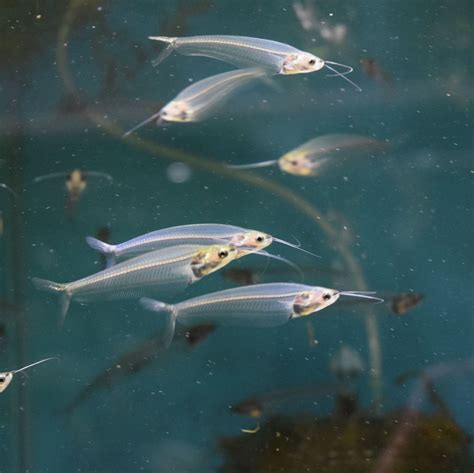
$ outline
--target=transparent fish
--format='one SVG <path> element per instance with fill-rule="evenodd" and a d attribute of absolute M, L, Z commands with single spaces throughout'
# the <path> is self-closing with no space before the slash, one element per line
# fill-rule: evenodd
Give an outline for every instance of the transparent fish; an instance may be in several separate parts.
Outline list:
<path fill-rule="evenodd" d="M 0 372 L 0 393 L 4 392 L 7 388 L 11 382 L 15 374 L 22 372 L 33 367 L 37 365 L 54 359 L 59 359 L 55 357 L 50 357 L 52 358 L 47 358 L 23 367 L 19 369 L 5 372 Z"/>
<path fill-rule="evenodd" d="M 169 351 L 163 352 L 164 347 L 162 340 L 163 336 L 162 332 L 153 334 L 151 337 L 141 342 L 125 353 L 111 365 L 100 373 L 78 393 L 76 397 L 64 409 L 66 413 L 71 413 L 86 400 L 93 396 L 95 392 L 101 389 L 114 387 L 119 381 L 137 374 L 150 365 L 159 361 L 159 366 L 163 366 L 174 362 L 179 355 L 191 351 L 203 341 L 215 330 L 215 326 L 209 324 L 192 327 L 177 334 Z"/>
<path fill-rule="evenodd" d="M 262 79 L 267 76 L 267 72 L 263 69 L 255 68 L 248 69 L 236 70 L 215 75 L 196 82 L 186 88 L 181 92 L 171 101 L 155 114 L 145 120 L 126 132 L 123 136 L 125 138 L 147 124 L 155 120 L 158 126 L 164 122 L 169 122 L 186 123 L 203 121 L 218 109 L 222 107 L 230 97 L 249 84 L 257 79 Z"/>
<path fill-rule="evenodd" d="M 371 293 L 352 291 L 339 291 L 322 287 L 288 283 L 268 283 L 231 289 L 217 292 L 198 297 L 173 305 L 147 298 L 141 298 L 140 303 L 148 310 L 167 313 L 168 319 L 168 325 L 167 332 L 172 340 L 176 320 L 186 326 L 207 323 L 219 325 L 230 325 L 260 327 L 268 327 L 282 325 L 295 318 L 306 316 L 321 310 L 335 303 L 341 295 L 383 302 L 383 300 L 375 297 Z"/>
<path fill-rule="evenodd" d="M 221 35 L 210 35 L 206 36 L 178 37 L 150 36 L 149 39 L 166 43 L 166 47 L 154 62 L 155 67 L 174 51 L 184 55 L 193 56 L 203 56 L 223 61 L 238 67 L 258 67 L 265 68 L 269 73 L 286 75 L 308 73 L 318 71 L 325 67 L 350 83 L 360 91 L 361 90 L 356 84 L 345 76 L 353 71 L 351 67 L 330 61 L 324 60 L 310 53 L 302 51 L 287 44 L 271 40 L 250 37 Z M 331 66 L 339 66 L 345 68 L 344 72 L 338 71 Z"/>
<path fill-rule="evenodd" d="M 113 183 L 113 177 L 105 173 L 93 171 L 82 171 L 78 169 L 75 169 L 70 172 L 60 172 L 52 173 L 36 177 L 33 181 L 33 183 L 39 183 L 47 180 L 60 178 L 64 179 L 67 196 L 66 208 L 67 214 L 71 217 L 75 214 L 76 206 L 87 187 L 89 177 L 90 178 L 94 178 L 103 179 L 109 183 Z"/>
<path fill-rule="evenodd" d="M 182 244 L 190 244 L 209 245 L 219 243 L 230 244 L 239 248 L 262 250 L 274 242 L 286 245 L 312 255 L 316 256 L 296 245 L 262 232 L 231 225 L 212 224 L 194 224 L 171 227 L 151 232 L 116 245 L 112 245 L 101 241 L 89 236 L 86 240 L 90 247 L 98 251 L 107 258 L 109 266 L 115 264 L 115 262 L 154 250 Z"/>
<path fill-rule="evenodd" d="M 87 277 L 68 283 L 58 283 L 33 277 L 33 284 L 39 289 L 51 292 L 58 292 L 62 295 L 61 300 L 61 322 L 65 318 L 71 299 L 81 302 L 89 302 L 95 300 L 131 299 L 153 294 L 170 294 L 178 291 L 225 266 L 236 259 L 250 252 L 239 251 L 232 245 L 213 245 L 209 246 L 195 245 L 180 245 L 170 248 L 156 250 L 118 264 Z"/>
<path fill-rule="evenodd" d="M 282 171 L 295 175 L 309 177 L 319 176 L 324 168 L 333 161 L 339 153 L 343 152 L 347 156 L 347 152 L 370 153 L 383 150 L 387 145 L 383 142 L 372 138 L 359 135 L 345 134 L 331 134 L 317 137 L 290 151 L 277 160 L 266 161 L 244 165 L 232 165 L 228 167 L 236 169 L 248 169 L 265 167 L 274 165 L 278 165 Z"/>

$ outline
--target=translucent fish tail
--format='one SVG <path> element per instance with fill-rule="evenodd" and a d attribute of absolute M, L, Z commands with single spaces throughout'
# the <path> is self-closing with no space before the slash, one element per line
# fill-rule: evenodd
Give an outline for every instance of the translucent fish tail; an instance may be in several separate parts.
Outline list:
<path fill-rule="evenodd" d="M 106 266 L 107 268 L 114 265 L 116 262 L 116 245 L 111 245 L 97 239 L 91 236 L 87 236 L 86 239 L 87 244 L 93 249 L 97 251 L 106 257 Z"/>
<path fill-rule="evenodd" d="M 167 318 L 166 325 L 165 329 L 161 337 L 161 342 L 163 349 L 166 349 L 170 344 L 174 336 L 175 329 L 176 323 L 176 316 L 173 306 L 150 298 L 141 298 L 139 302 L 141 306 L 147 310 L 154 312 L 162 312 L 166 313 Z"/>
<path fill-rule="evenodd" d="M 169 45 L 161 52 L 157 58 L 152 61 L 152 65 L 155 67 L 157 66 L 171 54 L 176 48 L 176 37 L 153 36 L 149 36 L 148 39 L 163 42 Z"/>
<path fill-rule="evenodd" d="M 71 299 L 71 295 L 67 289 L 67 285 L 51 281 L 38 278 L 33 278 L 32 281 L 35 287 L 40 290 L 50 292 L 61 293 L 60 306 L 60 316 L 59 323 L 60 327 L 62 327 L 67 314 Z"/>

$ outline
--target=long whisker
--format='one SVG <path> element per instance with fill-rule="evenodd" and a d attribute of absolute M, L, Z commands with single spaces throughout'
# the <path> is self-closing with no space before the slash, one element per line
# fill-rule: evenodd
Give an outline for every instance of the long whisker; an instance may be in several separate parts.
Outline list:
<path fill-rule="evenodd" d="M 122 135 L 122 138 L 125 138 L 144 126 L 149 123 L 156 119 L 158 119 L 158 123 L 156 124 L 160 125 L 161 123 L 161 119 L 160 121 L 161 115 L 161 109 L 160 111 L 148 118 L 143 121 Z"/>
<path fill-rule="evenodd" d="M 261 273 L 261 276 L 263 276 L 268 268 L 270 262 L 270 258 L 267 258 L 264 269 L 263 270 Z"/>
<path fill-rule="evenodd" d="M 371 295 L 376 294 L 376 292 L 374 291 L 354 291 L 350 290 L 352 291 L 343 291 L 344 294 L 354 294 Z"/>
<path fill-rule="evenodd" d="M 335 75 L 336 75 L 342 78 L 348 82 L 352 85 L 360 92 L 363 90 L 354 82 L 348 78 L 342 73 L 333 68 L 326 63 L 325 66 L 326 67 L 335 73 Z"/>
<path fill-rule="evenodd" d="M 279 161 L 277 160 L 268 160 L 270 161 L 265 161 L 257 163 L 246 164 L 240 165 L 226 165 L 226 167 L 234 169 L 249 169 L 265 167 L 270 166 L 275 164 Z"/>
<path fill-rule="evenodd" d="M 374 293 L 370 293 L 359 291 L 342 291 L 338 293 L 340 294 L 339 295 L 358 298 L 372 300 L 376 301 L 378 303 L 383 303 L 384 299 L 376 297 L 369 295 Z"/>
<path fill-rule="evenodd" d="M 273 236 L 273 240 L 278 243 L 285 245 L 303 252 L 308 254 L 317 258 L 321 258 L 321 256 L 315 254 L 309 251 L 302 248 L 301 247 L 300 245 L 296 245 L 281 239 L 274 237 Z"/>
<path fill-rule="evenodd" d="M 15 374 L 28 369 L 39 364 L 55 359 L 58 360 L 60 359 L 56 357 L 50 357 L 36 362 L 16 370 L 13 370 L 12 373 L 16 373 Z"/>
<path fill-rule="evenodd" d="M 261 255 L 273 259 L 280 261 L 288 265 L 294 269 L 299 275 L 302 282 L 304 279 L 304 275 L 301 269 L 296 264 L 289 260 L 283 257 L 269 253 L 268 252 L 264 250 L 259 250 L 261 251 L 254 252 L 253 254 Z"/>
<path fill-rule="evenodd" d="M 343 64 L 331 61 L 323 61 L 327 64 L 333 65 L 345 68 L 347 69 L 347 71 L 342 73 L 341 74 L 345 75 L 350 73 L 353 72 L 354 69 L 350 66 Z"/>

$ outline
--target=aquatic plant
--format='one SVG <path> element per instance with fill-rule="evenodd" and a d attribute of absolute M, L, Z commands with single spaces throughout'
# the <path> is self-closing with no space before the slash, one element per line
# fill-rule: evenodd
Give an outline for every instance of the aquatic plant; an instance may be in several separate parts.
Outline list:
<path fill-rule="evenodd" d="M 364 473 L 374 471 L 378 457 L 387 446 L 387 442 L 402 416 L 404 411 L 394 411 L 382 417 L 355 414 L 349 417 L 338 416 L 321 418 L 305 415 L 290 417 L 273 417 L 263 424 L 259 432 L 254 435 L 243 434 L 233 437 L 220 439 L 220 447 L 224 453 L 224 462 L 219 473 L 300 473 L 304 471 L 323 473 Z M 412 418 L 413 428 L 400 455 L 394 461 L 393 473 L 425 472 L 436 473 L 468 473 L 473 465 L 469 449 L 469 438 L 447 413 L 439 412 L 428 414 L 417 412 Z"/>

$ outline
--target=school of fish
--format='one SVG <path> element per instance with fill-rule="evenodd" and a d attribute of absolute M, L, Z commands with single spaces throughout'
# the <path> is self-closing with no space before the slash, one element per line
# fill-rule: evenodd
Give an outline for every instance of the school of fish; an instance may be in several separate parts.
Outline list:
<path fill-rule="evenodd" d="M 218 271 L 240 258 L 253 255 L 280 260 L 302 273 L 290 260 L 264 250 L 275 242 L 305 253 L 308 258 L 318 256 L 299 245 L 257 230 L 227 224 L 203 223 L 189 224 L 155 230 L 121 243 L 112 244 L 90 236 L 86 238 L 87 244 L 101 255 L 105 263 L 105 269 L 71 282 L 56 282 L 35 277 L 31 280 L 38 289 L 57 294 L 60 299 L 60 320 L 63 324 L 72 300 L 87 305 L 99 301 L 132 299 L 144 309 L 155 312 L 167 322 L 159 339 L 160 349 L 166 349 L 173 339 L 177 322 L 191 332 L 198 327 L 216 327 L 230 325 L 254 327 L 271 327 L 316 313 L 336 303 L 341 297 L 376 302 L 384 302 L 375 293 L 344 290 L 286 282 L 247 285 L 179 301 L 174 299 L 189 286 Z M 350 66 L 323 59 L 284 43 L 266 39 L 223 35 L 182 37 L 149 36 L 149 40 L 165 44 L 164 48 L 153 64 L 157 65 L 174 52 L 187 56 L 202 56 L 218 60 L 236 67 L 236 69 L 199 80 L 185 88 L 156 113 L 123 134 L 126 138 L 148 123 L 155 121 L 157 125 L 198 122 L 210 117 L 228 101 L 247 86 L 259 82 L 273 86 L 274 76 L 312 73 L 326 68 L 361 91 L 347 76 L 353 70 Z M 309 177 L 320 176 L 328 163 L 333 161 L 335 156 L 348 151 L 365 155 L 382 151 L 387 144 L 369 137 L 352 134 L 332 134 L 314 138 L 274 160 L 250 164 L 229 165 L 229 167 L 248 169 L 276 165 L 285 173 Z M 57 172 L 34 178 L 34 184 L 56 178 L 64 178 L 69 209 L 75 205 L 86 188 L 88 176 L 114 183 L 112 176 L 101 172 L 75 170 L 68 172 Z M 15 374 L 52 359 L 47 358 L 20 369 L 0 373 L 0 392 L 6 389 Z M 154 350 L 158 342 L 154 339 L 151 345 Z M 15 195 L 5 184 L 0 186 Z"/>

